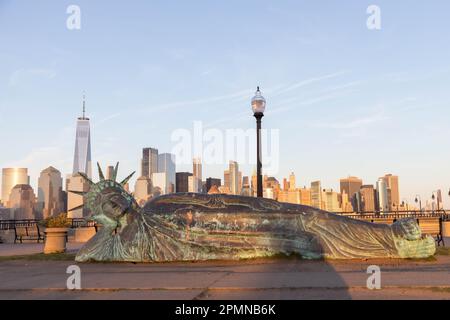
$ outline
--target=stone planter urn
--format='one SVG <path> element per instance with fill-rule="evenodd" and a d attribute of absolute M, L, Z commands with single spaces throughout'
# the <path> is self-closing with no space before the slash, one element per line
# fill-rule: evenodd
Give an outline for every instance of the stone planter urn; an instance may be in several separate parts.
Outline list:
<path fill-rule="evenodd" d="M 450 221 L 443 221 L 442 224 L 442 236 L 445 237 L 450 237 Z"/>
<path fill-rule="evenodd" d="M 66 250 L 67 235 L 69 228 L 61 227 L 59 228 L 46 228 L 45 232 L 45 237 L 44 254 L 64 253 Z"/>

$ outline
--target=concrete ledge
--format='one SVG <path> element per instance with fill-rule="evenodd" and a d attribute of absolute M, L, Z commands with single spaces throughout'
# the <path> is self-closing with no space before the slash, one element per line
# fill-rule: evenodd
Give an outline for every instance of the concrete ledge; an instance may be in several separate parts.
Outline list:
<path fill-rule="evenodd" d="M 87 242 L 88 241 L 96 234 L 95 227 L 79 227 L 81 228 L 76 228 L 74 234 L 74 242 L 81 243 Z"/>

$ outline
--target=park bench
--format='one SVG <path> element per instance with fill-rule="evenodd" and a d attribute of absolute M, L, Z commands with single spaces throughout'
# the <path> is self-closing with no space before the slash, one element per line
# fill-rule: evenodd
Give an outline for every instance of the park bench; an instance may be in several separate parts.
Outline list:
<path fill-rule="evenodd" d="M 37 224 L 30 226 L 16 226 L 14 227 L 15 233 L 15 238 L 14 243 L 17 243 L 17 241 L 23 242 L 23 240 L 34 240 L 38 242 L 39 244 L 40 240 L 44 241 L 44 237 L 41 233 Z"/>
<path fill-rule="evenodd" d="M 418 218 L 417 221 L 420 227 L 423 234 L 432 236 L 436 241 L 438 246 L 442 245 L 445 246 L 444 239 L 442 233 L 442 226 L 443 218 L 432 217 L 434 218 Z M 372 223 L 390 224 L 394 223 L 399 219 L 393 218 L 378 217 L 370 220 Z"/>
<path fill-rule="evenodd" d="M 443 220 L 442 217 L 438 219 L 437 218 L 429 219 L 418 219 L 418 222 L 420 227 L 423 234 L 430 235 L 434 237 L 438 246 L 440 246 L 441 242 L 444 247 L 445 245 L 442 233 L 442 225 Z"/>

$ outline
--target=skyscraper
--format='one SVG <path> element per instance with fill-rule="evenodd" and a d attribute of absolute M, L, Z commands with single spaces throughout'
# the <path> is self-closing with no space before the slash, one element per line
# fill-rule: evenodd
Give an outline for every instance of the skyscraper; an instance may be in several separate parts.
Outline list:
<path fill-rule="evenodd" d="M 357 199 L 354 195 L 358 193 L 362 185 L 362 180 L 356 177 L 351 177 L 340 179 L 340 189 L 341 195 L 345 192 L 348 196 L 349 199 L 352 203 L 353 209 L 356 213 L 358 210 L 358 205 L 356 199 Z"/>
<path fill-rule="evenodd" d="M 321 209 L 323 208 L 322 201 L 322 195 L 321 182 L 319 181 L 315 181 L 311 183 L 311 206 L 316 208 Z"/>
<path fill-rule="evenodd" d="M 80 208 L 76 208 L 85 203 L 85 198 L 81 195 L 69 192 L 67 194 L 67 202 L 68 218 L 81 218 L 85 217 L 89 213 L 86 207 Z M 71 191 L 88 192 L 90 188 L 89 184 L 81 175 L 77 173 L 78 174 L 68 175 L 66 178 L 66 190 Z M 71 210 L 75 208 L 78 209 Z"/>
<path fill-rule="evenodd" d="M 372 185 L 363 185 L 360 190 L 361 206 L 361 210 L 364 212 L 374 212 L 376 208 L 375 207 L 375 193 L 374 186 Z"/>
<path fill-rule="evenodd" d="M 141 162 L 141 176 L 145 176 L 151 178 L 152 174 L 158 172 L 158 150 L 154 148 L 144 148 L 143 150 L 143 154 Z"/>
<path fill-rule="evenodd" d="M 28 168 L 2 168 L 2 197 L 1 199 L 5 207 L 9 207 L 9 204 L 8 204 L 11 191 L 16 185 L 21 184 L 29 184 Z"/>
<path fill-rule="evenodd" d="M 225 170 L 224 173 L 224 184 L 223 186 L 229 190 L 231 190 L 231 183 L 230 176 L 230 172 L 229 170 Z"/>
<path fill-rule="evenodd" d="M 80 172 L 85 173 L 90 179 L 92 176 L 91 149 L 90 132 L 90 120 L 85 115 L 85 99 L 83 95 L 83 113 L 82 117 L 79 117 L 77 121 L 75 149 L 73 170 L 73 174 Z"/>
<path fill-rule="evenodd" d="M 291 190 L 291 191 L 296 189 L 296 181 L 295 174 L 292 172 L 289 177 L 289 190 Z"/>
<path fill-rule="evenodd" d="M 193 161 L 193 175 L 198 178 L 201 179 L 202 179 L 202 168 L 201 159 L 199 158 L 194 158 Z"/>
<path fill-rule="evenodd" d="M 299 188 L 300 196 L 300 204 L 305 205 L 311 206 L 311 190 L 305 187 L 300 189 Z"/>
<path fill-rule="evenodd" d="M 113 176 L 114 172 L 114 166 L 108 166 L 106 170 L 106 178 L 107 180 L 111 180 Z"/>
<path fill-rule="evenodd" d="M 176 192 L 189 192 L 189 177 L 193 176 L 193 174 L 189 172 L 177 172 L 176 175 Z"/>
<path fill-rule="evenodd" d="M 377 210 L 383 213 L 387 211 L 389 211 L 388 192 L 386 182 L 384 178 L 379 178 L 376 184 L 376 188 L 377 192 L 376 191 L 377 199 Z"/>
<path fill-rule="evenodd" d="M 11 191 L 9 201 L 10 206 L 14 209 L 14 219 L 19 220 L 30 219 L 34 219 L 41 218 L 36 216 L 35 206 L 36 204 L 36 199 L 35 194 L 31 186 L 27 184 L 17 184 Z"/>
<path fill-rule="evenodd" d="M 381 178 L 385 181 L 388 192 L 389 197 L 388 198 L 389 203 L 389 207 L 391 211 L 397 210 L 400 203 L 399 184 L 399 180 L 398 176 L 395 176 L 391 174 L 387 174 Z"/>
<path fill-rule="evenodd" d="M 235 161 L 230 161 L 229 165 L 230 187 L 231 194 L 238 195 L 240 194 L 240 188 L 239 190 L 240 184 L 241 186 L 240 180 L 242 176 L 240 172 L 239 171 L 239 166 L 237 162 Z"/>
<path fill-rule="evenodd" d="M 338 212 L 342 211 L 339 205 L 338 194 L 338 193 L 333 191 L 332 189 L 327 189 L 329 190 L 324 190 L 322 194 L 324 205 L 324 210 L 331 212 Z"/>
<path fill-rule="evenodd" d="M 151 179 L 146 176 L 142 176 L 137 179 L 135 183 L 134 196 L 137 202 L 140 206 L 142 206 L 151 198 L 152 192 L 152 184 Z"/>
<path fill-rule="evenodd" d="M 161 190 L 161 194 L 175 193 L 176 189 L 176 176 L 175 159 L 175 155 L 168 153 L 164 153 L 159 155 L 158 156 L 158 172 L 152 174 L 152 182 L 154 187 L 159 187 Z"/>
<path fill-rule="evenodd" d="M 55 216 L 64 211 L 63 208 L 64 206 L 63 202 L 62 183 L 62 179 L 60 171 L 51 166 L 41 171 L 40 176 L 38 179 L 38 204 L 39 210 L 42 210 L 42 217 L 45 219 L 51 216 Z"/>
<path fill-rule="evenodd" d="M 252 197 L 251 190 L 250 185 L 250 181 L 248 176 L 244 176 L 242 180 L 242 182 L 241 195 L 246 196 Z"/>

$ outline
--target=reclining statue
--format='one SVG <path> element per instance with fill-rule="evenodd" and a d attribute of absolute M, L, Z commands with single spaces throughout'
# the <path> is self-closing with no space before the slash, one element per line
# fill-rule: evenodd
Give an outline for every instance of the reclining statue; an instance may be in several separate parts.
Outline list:
<path fill-rule="evenodd" d="M 175 193 L 153 198 L 141 208 L 132 196 L 122 188 L 133 174 L 120 183 L 116 182 L 118 163 L 110 180 L 106 180 L 99 166 L 100 182 L 94 183 L 85 175 L 80 173 L 90 185 L 90 191 L 86 193 L 74 192 L 85 197 L 86 206 L 91 212 L 91 219 L 103 227 L 81 248 L 76 256 L 77 262 L 95 261 L 156 262 L 202 260 L 234 260 L 296 254 L 306 259 L 422 258 L 434 255 L 436 249 L 434 239 L 429 236 L 423 236 L 414 218 L 400 219 L 392 225 L 376 224 L 341 216 L 307 206 L 283 203 L 268 199 L 217 194 Z"/>

